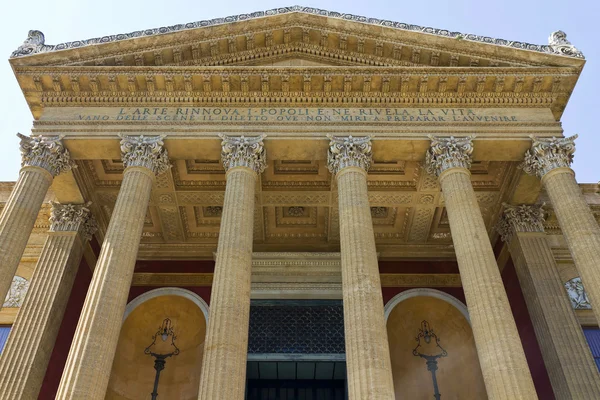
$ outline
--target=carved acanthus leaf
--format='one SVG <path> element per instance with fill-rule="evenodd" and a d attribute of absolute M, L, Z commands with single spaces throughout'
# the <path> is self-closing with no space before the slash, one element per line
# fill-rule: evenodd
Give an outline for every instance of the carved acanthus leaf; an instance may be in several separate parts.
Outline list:
<path fill-rule="evenodd" d="M 219 136 L 222 140 L 222 149 L 221 156 L 224 167 L 227 171 L 232 168 L 241 166 L 250 168 L 259 174 L 263 172 L 267 166 L 266 159 L 266 152 L 262 141 L 266 137 L 266 133 L 255 137 L 247 137 L 243 136 L 237 137 L 232 137 L 221 134 Z"/>
<path fill-rule="evenodd" d="M 500 235 L 503 242 L 510 242 L 516 232 L 544 232 L 545 211 L 543 210 L 544 204 L 532 205 L 511 205 L 504 203 L 504 210 L 503 215 L 496 226 L 496 230 Z"/>
<path fill-rule="evenodd" d="M 90 240 L 99 227 L 89 208 L 91 204 L 91 201 L 82 205 L 68 204 L 62 204 L 55 202 L 51 202 L 52 207 L 50 219 L 51 225 L 50 231 L 57 232 L 64 231 L 81 232 L 85 240 Z"/>
<path fill-rule="evenodd" d="M 62 136 L 49 137 L 39 136 L 34 136 L 30 137 L 17 133 L 17 136 L 21 139 L 20 144 L 20 148 L 22 159 L 22 166 L 34 166 L 43 168 L 50 172 L 53 176 L 57 176 L 62 172 L 69 170 L 74 167 L 68 151 L 64 146 L 62 142 Z"/>
<path fill-rule="evenodd" d="M 358 167 L 368 171 L 372 162 L 371 136 L 359 137 L 352 137 L 354 136 L 342 137 L 328 136 L 330 140 L 328 155 L 328 168 L 331 173 L 336 174 L 344 168 L 349 167 Z"/>
<path fill-rule="evenodd" d="M 559 30 L 552 33 L 549 38 L 549 45 L 553 52 L 560 55 L 568 56 L 572 57 L 585 58 L 582 52 L 575 47 L 571 43 L 567 38 L 566 32 Z"/>
<path fill-rule="evenodd" d="M 165 149 L 163 140 L 167 135 L 151 136 L 131 136 L 119 135 L 121 138 L 120 146 L 122 159 L 125 167 L 144 167 L 149 169 L 158 175 L 167 171 L 172 166 L 169 162 L 167 150 Z"/>
<path fill-rule="evenodd" d="M 451 168 L 464 168 L 469 169 L 472 162 L 471 155 L 473 151 L 473 146 L 472 141 L 475 136 L 457 138 L 453 137 L 436 137 L 429 135 L 432 144 L 426 154 L 426 160 L 425 167 L 427 172 L 431 175 L 439 176 L 444 171 Z"/>
<path fill-rule="evenodd" d="M 551 139 L 537 138 L 531 135 L 532 143 L 531 149 L 526 151 L 524 160 L 520 167 L 527 173 L 531 175 L 536 175 L 541 178 L 550 171 L 556 168 L 569 168 L 573 160 L 575 149 L 575 145 L 574 141 L 579 135 L 575 135 L 565 138 L 560 138 L 552 137 Z"/>

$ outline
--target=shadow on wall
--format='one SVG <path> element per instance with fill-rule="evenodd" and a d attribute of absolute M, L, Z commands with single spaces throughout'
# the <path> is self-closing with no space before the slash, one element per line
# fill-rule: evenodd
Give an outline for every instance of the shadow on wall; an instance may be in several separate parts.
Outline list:
<path fill-rule="evenodd" d="M 148 292 L 132 301 L 130 305 L 137 303 L 134 308 L 128 306 L 128 313 L 121 329 L 120 335 L 107 392 L 105 400 L 133 400 L 150 398 L 155 378 L 154 358 L 144 354 L 144 349 L 152 342 L 152 338 L 165 318 L 171 319 L 176 337 L 176 342 L 181 354 L 167 359 L 165 368 L 161 373 L 158 392 L 161 399 L 197 400 L 206 328 L 205 312 L 189 296 L 168 294 L 160 295 L 159 289 L 156 297 L 148 296 Z M 181 289 L 170 289 L 161 293 L 170 293 Z"/>
<path fill-rule="evenodd" d="M 463 314 L 467 309 L 459 310 L 451 301 L 463 309 L 464 305 L 452 297 L 439 291 L 419 290 L 401 293 L 386 306 L 387 326 L 391 357 L 396 398 L 407 398 L 413 400 L 431 400 L 434 393 L 431 374 L 428 370 L 424 359 L 413 355 L 412 351 L 417 345 L 416 337 L 423 320 L 427 321 L 440 340 L 440 344 L 448 353 L 447 357 L 440 358 L 438 362 L 437 380 L 442 399 L 478 400 L 487 399 L 486 392 L 470 324 Z M 428 291 L 439 294 L 435 297 L 427 296 Z M 441 298 L 447 298 L 450 302 Z"/>

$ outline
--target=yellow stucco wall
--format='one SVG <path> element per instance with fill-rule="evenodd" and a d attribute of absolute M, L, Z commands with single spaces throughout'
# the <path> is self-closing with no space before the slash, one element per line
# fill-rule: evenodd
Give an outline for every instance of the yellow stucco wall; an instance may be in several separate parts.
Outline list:
<path fill-rule="evenodd" d="M 106 398 L 108 400 L 126 400 L 149 399 L 153 386 L 155 374 L 153 357 L 144 354 L 144 350 L 152 341 L 152 336 L 166 317 L 171 319 L 177 336 L 176 343 L 181 352 L 178 356 L 167 359 L 166 367 L 161 373 L 160 383 L 158 392 L 160 399 L 197 400 L 206 329 L 206 323 L 204 315 L 199 307 L 190 300 L 179 296 L 168 295 L 149 299 L 134 309 L 124 322 L 121 331 Z"/>
<path fill-rule="evenodd" d="M 444 400 L 481 400 L 487 397 L 477 355 L 471 327 L 460 311 L 450 304 L 437 298 L 423 296 L 410 298 L 399 303 L 390 313 L 387 324 L 396 398 L 416 400 L 429 400 L 433 398 L 433 388 L 431 375 L 426 366 L 425 360 L 412 354 L 412 350 L 418 345 L 415 338 L 423 320 L 427 320 L 440 339 L 440 344 L 448 353 L 447 357 L 439 359 L 437 375 L 440 392 Z"/>

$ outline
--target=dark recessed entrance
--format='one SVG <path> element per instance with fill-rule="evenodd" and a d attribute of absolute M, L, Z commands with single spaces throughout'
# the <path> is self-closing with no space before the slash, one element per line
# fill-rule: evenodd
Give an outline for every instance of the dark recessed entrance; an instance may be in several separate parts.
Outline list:
<path fill-rule="evenodd" d="M 343 400 L 347 398 L 343 314 L 341 301 L 253 301 L 251 305 L 246 400 Z"/>
<path fill-rule="evenodd" d="M 314 362 L 306 361 L 294 362 L 284 361 L 280 362 L 262 361 L 249 361 L 247 373 L 248 380 L 247 389 L 247 400 L 344 400 L 346 390 L 346 369 L 345 362 Z"/>

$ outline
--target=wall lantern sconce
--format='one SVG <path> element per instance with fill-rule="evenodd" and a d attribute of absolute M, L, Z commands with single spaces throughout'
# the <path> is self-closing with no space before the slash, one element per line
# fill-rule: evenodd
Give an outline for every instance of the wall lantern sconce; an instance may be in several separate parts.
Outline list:
<path fill-rule="evenodd" d="M 446 357 L 448 354 L 445 349 L 442 348 L 439 343 L 440 340 L 429 325 L 429 323 L 424 320 L 421 324 L 418 334 L 416 337 L 417 345 L 413 351 L 413 356 L 418 356 L 426 360 L 427 369 L 431 372 L 434 390 L 434 398 L 437 400 L 441 400 L 441 395 L 439 391 L 436 374 L 438 359 L 442 357 Z"/>
<path fill-rule="evenodd" d="M 169 357 L 178 355 L 181 352 L 175 343 L 176 338 L 170 318 L 165 318 L 158 330 L 152 337 L 152 342 L 144 351 L 145 354 L 155 357 L 154 366 L 156 372 L 153 391 L 151 394 L 151 400 L 157 400 L 159 379 L 161 371 L 165 368 L 166 360 Z M 161 349 L 165 352 L 158 353 Z M 170 340 L 170 345 L 166 345 Z M 157 344 L 157 338 L 159 341 Z"/>

